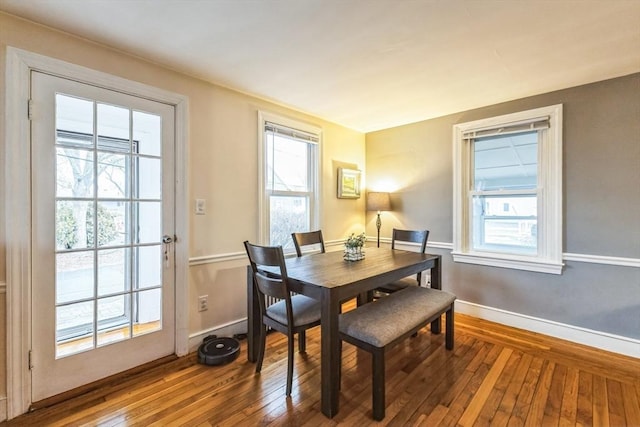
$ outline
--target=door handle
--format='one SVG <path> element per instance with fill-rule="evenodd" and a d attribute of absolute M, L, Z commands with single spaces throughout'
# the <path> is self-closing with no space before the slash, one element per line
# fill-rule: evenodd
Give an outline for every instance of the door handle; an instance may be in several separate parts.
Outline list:
<path fill-rule="evenodd" d="M 162 239 L 162 241 L 164 244 L 168 244 L 173 242 L 173 238 L 172 237 L 168 235 L 164 235 Z"/>

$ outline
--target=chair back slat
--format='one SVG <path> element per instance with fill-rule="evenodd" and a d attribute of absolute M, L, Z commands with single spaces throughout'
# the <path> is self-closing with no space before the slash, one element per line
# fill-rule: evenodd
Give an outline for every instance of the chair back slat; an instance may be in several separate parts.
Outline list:
<path fill-rule="evenodd" d="M 254 274 L 255 282 L 258 288 L 259 292 L 267 296 L 279 299 L 286 299 L 289 293 L 285 284 L 282 279 L 268 276 L 259 272 Z"/>
<path fill-rule="evenodd" d="M 324 242 L 321 230 L 305 232 L 292 233 L 292 238 L 295 246 L 296 252 L 298 257 L 302 256 L 302 247 L 312 245 L 319 245 L 321 253 L 325 253 L 325 249 Z"/>
<path fill-rule="evenodd" d="M 400 242 L 404 242 L 417 243 L 421 244 L 421 248 L 420 252 L 425 254 L 427 242 L 429 234 L 429 230 L 400 230 L 394 228 L 392 236 L 392 249 L 395 249 L 395 245 L 396 241 Z"/>

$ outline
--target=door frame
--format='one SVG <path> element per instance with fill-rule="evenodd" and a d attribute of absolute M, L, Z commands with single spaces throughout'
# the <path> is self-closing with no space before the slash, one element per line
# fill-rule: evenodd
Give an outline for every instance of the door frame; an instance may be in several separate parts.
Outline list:
<path fill-rule="evenodd" d="M 187 173 L 188 155 L 188 115 L 189 99 L 185 96 L 46 56 L 7 46 L 6 52 L 5 157 L 4 193 L 6 248 L 6 310 L 7 418 L 10 419 L 27 412 L 32 402 L 31 378 L 29 357 L 32 337 L 31 310 L 31 185 L 31 158 L 30 143 L 31 125 L 29 116 L 30 80 L 30 71 L 38 71 L 171 105 L 175 108 L 175 232 L 177 237 L 175 243 L 175 352 L 179 357 L 188 353 L 188 223 Z M 33 116 L 37 116 L 37 111 L 32 111 Z"/>

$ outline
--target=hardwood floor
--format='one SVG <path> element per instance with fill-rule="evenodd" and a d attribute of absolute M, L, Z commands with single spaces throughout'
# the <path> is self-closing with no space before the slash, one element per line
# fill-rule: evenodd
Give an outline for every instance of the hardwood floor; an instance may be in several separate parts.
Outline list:
<path fill-rule="evenodd" d="M 343 344 L 343 374 L 340 399 L 340 412 L 331 421 L 320 413 L 320 391 L 319 327 L 307 332 L 307 355 L 296 353 L 293 392 L 290 399 L 285 398 L 286 366 L 286 337 L 277 333 L 270 334 L 263 369 L 260 375 L 253 374 L 255 366 L 246 360 L 246 342 L 242 343 L 241 356 L 226 366 L 212 367 L 197 364 L 195 355 L 168 362 L 50 407 L 37 410 L 3 424 L 10 426 L 26 425 L 49 426 L 83 425 L 100 426 L 206 426 L 210 425 L 233 426 L 257 425 L 318 426 L 346 425 L 435 426 L 640 426 L 640 360 L 622 356 L 457 314 L 455 348 L 450 352 L 444 349 L 443 335 L 432 336 L 427 328 L 387 354 L 386 418 L 378 424 L 371 419 L 371 378 L 370 355 L 348 344 Z"/>

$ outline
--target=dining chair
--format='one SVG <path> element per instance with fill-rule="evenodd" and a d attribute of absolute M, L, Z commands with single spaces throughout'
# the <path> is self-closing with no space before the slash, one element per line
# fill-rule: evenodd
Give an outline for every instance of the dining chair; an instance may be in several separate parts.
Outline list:
<path fill-rule="evenodd" d="M 391 249 L 396 249 L 397 242 L 416 243 L 420 244 L 420 252 L 425 253 L 429 234 L 429 230 L 401 230 L 393 228 Z M 408 277 L 389 283 L 382 285 L 375 289 L 374 294 L 380 296 L 380 293 L 388 294 L 396 292 L 409 286 L 420 286 L 422 274 L 420 271 L 415 277 Z"/>
<path fill-rule="evenodd" d="M 302 256 L 302 247 L 307 246 L 315 245 L 319 245 L 321 253 L 325 253 L 325 249 L 324 242 L 321 229 L 316 231 L 291 233 L 291 234 L 295 247 L 298 258 Z"/>
<path fill-rule="evenodd" d="M 290 396 L 292 387 L 294 342 L 294 336 L 298 333 L 298 346 L 300 352 L 306 352 L 306 341 L 305 330 L 320 324 L 321 311 L 319 302 L 303 295 L 292 295 L 289 288 L 288 278 L 282 246 L 258 246 L 245 241 L 244 244 L 251 266 L 258 299 L 258 304 L 262 321 L 260 329 L 260 337 L 259 352 L 256 367 L 256 373 L 261 372 L 266 346 L 266 328 L 269 327 L 286 335 L 288 340 L 288 359 L 286 395 Z M 267 297 L 278 299 L 280 301 L 267 306 Z"/>

